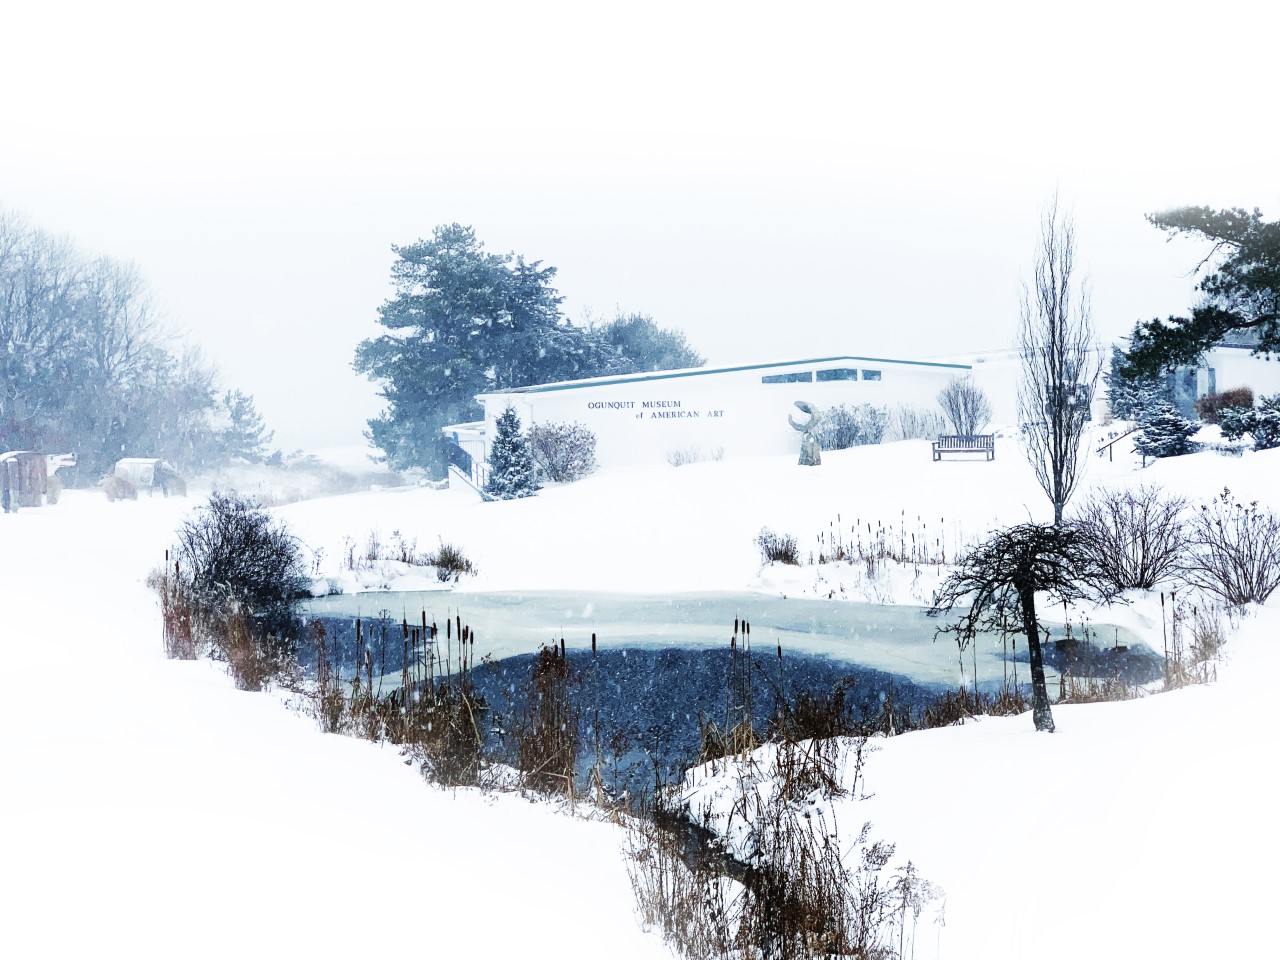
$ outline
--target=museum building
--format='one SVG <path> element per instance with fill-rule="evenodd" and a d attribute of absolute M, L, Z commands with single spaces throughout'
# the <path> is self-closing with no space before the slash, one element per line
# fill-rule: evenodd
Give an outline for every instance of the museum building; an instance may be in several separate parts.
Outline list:
<path fill-rule="evenodd" d="M 936 394 L 953 378 L 971 371 L 967 364 L 840 356 L 810 360 L 685 369 L 595 378 L 517 388 L 481 394 L 476 399 L 484 407 L 484 421 L 446 426 L 443 431 L 461 453 L 455 462 L 479 479 L 497 419 L 510 404 L 526 430 L 532 424 L 562 422 L 583 424 L 597 436 L 597 463 L 602 467 L 712 459 L 737 459 L 798 452 L 802 436 L 788 422 L 789 414 L 802 422 L 807 417 L 794 406 L 800 400 L 820 409 L 842 404 L 871 404 L 892 409 L 901 404 L 934 409 Z"/>

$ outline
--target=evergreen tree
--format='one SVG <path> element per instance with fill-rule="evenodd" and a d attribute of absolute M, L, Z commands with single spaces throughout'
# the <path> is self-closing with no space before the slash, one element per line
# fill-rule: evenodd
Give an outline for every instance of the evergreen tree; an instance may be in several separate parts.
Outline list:
<path fill-rule="evenodd" d="M 1199 429 L 1199 424 L 1181 416 L 1171 402 L 1161 401 L 1146 411 L 1139 423 L 1139 431 L 1135 436 L 1134 449 L 1144 457 L 1159 458 L 1182 455 L 1193 451 L 1194 445 L 1189 438 Z"/>
<path fill-rule="evenodd" d="M 1110 367 L 1103 377 L 1108 389 L 1107 398 L 1112 415 L 1118 419 L 1127 420 L 1141 420 L 1147 412 L 1161 403 L 1172 399 L 1167 380 L 1164 376 L 1140 374 L 1135 371 L 1126 354 L 1118 345 L 1113 345 Z M 1135 337 L 1139 330 L 1135 326 Z"/>
<path fill-rule="evenodd" d="M 237 389 L 227 392 L 222 399 L 222 406 L 228 418 L 228 422 L 219 432 L 218 440 L 223 449 L 223 455 L 229 459 L 240 459 L 252 463 L 262 462 L 268 454 L 266 449 L 275 432 L 266 430 L 264 418 L 257 410 L 252 396 Z"/>
<path fill-rule="evenodd" d="M 594 337 L 599 354 L 595 361 L 596 369 L 593 375 L 613 375 L 699 367 L 705 365 L 706 359 L 689 345 L 683 333 L 659 327 L 652 317 L 639 313 L 619 314 L 614 319 L 603 324 L 591 327 L 589 331 Z"/>
<path fill-rule="evenodd" d="M 358 345 L 354 368 L 381 382 L 387 409 L 370 423 L 370 438 L 394 467 L 425 467 L 440 475 L 447 464 L 439 429 L 449 422 L 476 419 L 482 414 L 474 396 L 482 392 L 582 376 L 591 352 L 585 331 L 564 322 L 559 309 L 562 299 L 551 285 L 556 270 L 511 254 L 488 254 L 470 226 L 455 224 L 435 228 L 431 239 L 393 249 L 398 257 L 391 271 L 396 294 L 378 309 L 385 334 Z"/>
<path fill-rule="evenodd" d="M 513 407 L 508 406 L 496 421 L 496 434 L 489 451 L 489 475 L 483 491 L 485 498 L 491 500 L 504 500 L 533 496 L 540 488 L 536 479 L 534 459 L 528 442 L 521 432 L 521 424 Z"/>
<path fill-rule="evenodd" d="M 1191 310 L 1189 318 L 1171 317 L 1165 321 L 1153 320 L 1141 325 L 1129 355 L 1135 374 L 1157 375 L 1175 366 L 1195 366 L 1203 352 L 1232 332 L 1248 331 L 1255 336 L 1255 354 L 1280 352 L 1280 222 L 1263 222 L 1260 210 L 1227 209 L 1217 210 L 1207 207 L 1186 207 L 1147 216 L 1149 222 L 1173 236 L 1191 234 L 1213 243 L 1200 268 L 1221 256 L 1215 267 L 1197 286 L 1204 299 Z"/>
<path fill-rule="evenodd" d="M 650 318 L 639 315 L 620 317 L 602 327 L 580 327 L 566 321 L 560 311 L 562 299 L 552 285 L 557 270 L 513 254 L 488 254 L 471 227 L 455 223 L 436 227 L 430 239 L 392 248 L 398 257 L 391 270 L 395 294 L 378 309 L 384 334 L 359 344 L 353 367 L 378 382 L 387 405 L 383 413 L 369 422 L 369 438 L 395 467 L 424 467 L 441 476 L 447 466 L 447 448 L 439 433 L 447 423 L 478 419 L 482 413 L 474 398 L 484 392 L 593 376 L 701 365 L 703 358 L 688 348 L 681 333 L 659 329 Z"/>
<path fill-rule="evenodd" d="M 1231 440 L 1240 440 L 1246 432 L 1252 435 L 1255 450 L 1273 449 L 1280 446 L 1280 393 L 1271 397 L 1262 397 L 1255 408 L 1233 408 L 1225 410 L 1219 415 L 1219 423 L 1224 437 Z"/>

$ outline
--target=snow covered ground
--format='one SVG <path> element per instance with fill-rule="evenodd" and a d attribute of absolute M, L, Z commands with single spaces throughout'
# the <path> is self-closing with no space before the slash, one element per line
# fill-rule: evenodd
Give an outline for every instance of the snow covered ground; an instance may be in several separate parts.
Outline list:
<path fill-rule="evenodd" d="M 636 926 L 616 828 L 518 798 L 432 789 L 391 749 L 328 735 L 269 696 L 237 692 L 215 664 L 164 661 L 156 606 L 143 582 L 193 499 L 108 503 L 96 492 L 68 491 L 60 504 L 0 517 L 0 603 L 9 672 L 0 745 L 6 836 L 0 868 L 0 925 L 12 956 L 339 956 L 364 951 L 457 952 L 480 956 L 663 956 L 662 943 Z M 1279 843 L 1273 822 L 1269 690 L 1277 665 L 1275 600 L 1232 635 L 1218 684 L 1123 703 L 1057 708 L 1057 734 L 1034 735 L 1029 717 L 995 719 L 880 741 L 865 770 L 870 798 L 850 807 L 851 833 L 866 820 L 947 894 L 944 924 L 930 950 L 948 958 L 1255 955 L 1273 950 L 1270 911 Z M 460 545 L 479 570 L 457 590 L 578 589 L 654 592 L 755 589 L 792 595 L 832 591 L 832 570 L 762 571 L 754 539 L 762 527 L 793 534 L 806 555 L 835 521 L 940 537 L 949 554 L 997 524 L 1048 518 L 1048 507 L 1012 440 L 1003 439 L 995 462 L 932 461 L 922 440 L 827 454 L 819 469 L 800 469 L 788 458 L 607 471 L 528 500 L 486 504 L 465 490 L 397 489 L 294 503 L 278 512 L 315 553 L 314 572 L 337 585 L 410 585 L 422 573 L 387 564 L 359 573 L 342 569 L 348 540 L 400 536 L 428 551 L 441 539 Z M 1280 450 L 1234 458 L 1206 452 L 1137 470 L 1131 461 L 1091 459 L 1086 485 L 1154 483 L 1202 501 L 1225 487 L 1280 509 Z M 1153 628 L 1151 603 L 1128 614 L 1136 627 Z M 912 602 L 909 577 L 880 598 Z M 873 589 L 850 578 L 844 596 Z"/>

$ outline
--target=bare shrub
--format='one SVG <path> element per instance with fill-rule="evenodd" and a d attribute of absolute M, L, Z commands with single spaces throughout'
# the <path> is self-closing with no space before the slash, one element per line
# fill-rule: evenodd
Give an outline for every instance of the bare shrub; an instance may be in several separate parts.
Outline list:
<path fill-rule="evenodd" d="M 668 451 L 666 458 L 670 466 L 677 467 L 707 461 L 713 461 L 718 462 L 722 460 L 725 452 L 723 446 L 717 446 L 705 449 L 697 445 L 690 447 Z"/>
<path fill-rule="evenodd" d="M 596 435 L 586 427 L 578 423 L 553 422 L 536 424 L 529 428 L 528 439 L 535 465 L 546 478 L 554 482 L 569 483 L 580 479 L 596 469 Z"/>
<path fill-rule="evenodd" d="M 812 434 L 823 450 L 841 450 L 860 445 L 877 444 L 882 441 L 888 425 L 889 415 L 885 409 L 868 404 L 850 405 L 841 404 L 827 408 L 820 413 L 811 429 Z"/>
<path fill-rule="evenodd" d="M 1202 397 L 1195 401 L 1195 409 L 1198 417 L 1205 422 L 1215 424 L 1219 422 L 1219 417 L 1224 411 L 1232 409 L 1249 409 L 1253 407 L 1255 397 L 1250 387 L 1239 387 Z"/>
<path fill-rule="evenodd" d="M 761 551 L 765 563 L 777 562 L 792 565 L 799 565 L 800 561 L 797 542 L 793 536 L 785 534 L 779 534 L 767 528 L 763 528 L 754 541 Z"/>
<path fill-rule="evenodd" d="M 901 404 L 891 413 L 887 434 L 889 440 L 933 439 L 946 433 L 948 425 L 946 419 L 937 410 L 931 409 L 923 410 L 907 404 Z"/>
<path fill-rule="evenodd" d="M 1189 526 L 1188 555 L 1182 573 L 1188 582 L 1234 606 L 1251 602 L 1264 603 L 1280 583 L 1280 517 L 1254 502 L 1246 505 L 1235 500 L 1229 489 L 1225 488 L 1222 493 L 1193 513 Z"/>
<path fill-rule="evenodd" d="M 1086 535 L 1087 543 L 1103 573 L 1117 590 L 1150 589 L 1176 572 L 1183 543 L 1183 517 L 1187 504 L 1181 497 L 1166 497 L 1158 487 L 1145 485 L 1133 490 L 1104 490 L 1096 492 L 1078 509 L 1075 523 Z"/>
<path fill-rule="evenodd" d="M 283 631 L 291 625 L 293 602 L 309 588 L 300 543 L 286 528 L 249 499 L 214 492 L 207 503 L 179 527 L 176 559 L 180 562 L 197 604 L 210 610 L 227 610 L 230 603 L 252 620 L 261 637 Z"/>
<path fill-rule="evenodd" d="M 126 478 L 113 475 L 104 476 L 98 483 L 103 490 L 109 503 L 119 500 L 136 500 L 138 495 L 137 487 Z"/>
<path fill-rule="evenodd" d="M 937 395 L 937 401 L 944 414 L 950 421 L 955 434 L 961 436 L 971 436 L 981 433 L 990 421 L 992 410 L 987 394 L 976 383 L 971 376 L 953 378 Z"/>

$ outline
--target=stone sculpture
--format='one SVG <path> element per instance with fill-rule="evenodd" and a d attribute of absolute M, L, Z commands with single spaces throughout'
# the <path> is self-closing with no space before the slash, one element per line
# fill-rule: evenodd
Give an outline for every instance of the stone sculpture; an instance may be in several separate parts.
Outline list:
<path fill-rule="evenodd" d="M 821 447 L 813 432 L 819 419 L 817 408 L 804 401 L 797 401 L 793 404 L 804 413 L 808 415 L 808 420 L 802 423 L 797 422 L 792 415 L 788 414 L 788 420 L 792 428 L 803 434 L 798 464 L 802 466 L 816 466 L 821 465 Z"/>

